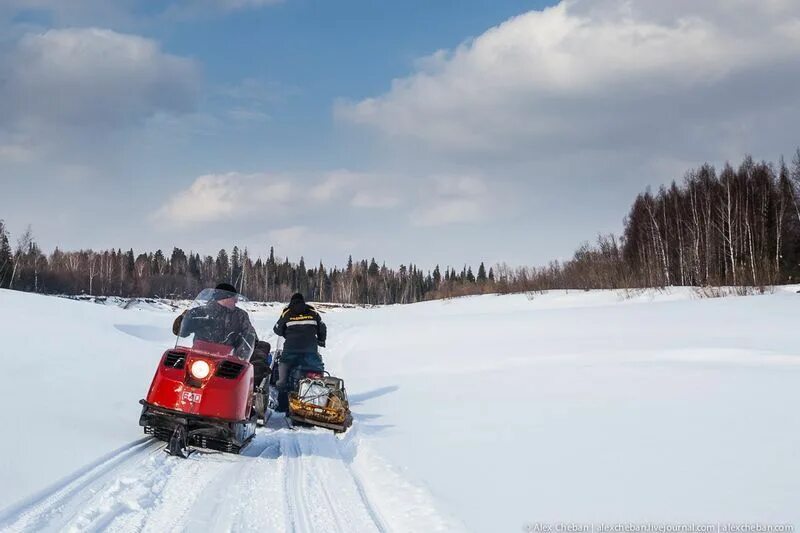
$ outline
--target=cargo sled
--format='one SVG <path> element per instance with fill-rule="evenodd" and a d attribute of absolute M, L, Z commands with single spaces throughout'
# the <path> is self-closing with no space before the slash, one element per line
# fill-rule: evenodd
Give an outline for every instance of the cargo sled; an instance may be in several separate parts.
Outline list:
<path fill-rule="evenodd" d="M 352 415 L 350 411 L 346 390 L 342 379 L 332 376 L 326 372 L 320 372 L 306 371 L 288 394 L 288 411 L 287 416 L 292 422 L 301 424 L 321 427 L 330 429 L 337 433 L 344 432 L 352 425 Z"/>

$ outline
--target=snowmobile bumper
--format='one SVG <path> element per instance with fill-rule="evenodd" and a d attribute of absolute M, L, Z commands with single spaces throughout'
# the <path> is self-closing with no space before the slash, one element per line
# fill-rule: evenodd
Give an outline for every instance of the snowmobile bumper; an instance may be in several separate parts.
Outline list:
<path fill-rule="evenodd" d="M 139 423 L 144 429 L 144 433 L 165 441 L 169 442 L 178 427 L 182 426 L 186 432 L 186 441 L 188 445 L 237 454 L 248 444 L 255 434 L 256 426 L 256 421 L 255 417 L 248 420 L 232 421 L 195 415 L 168 409 L 148 403 L 144 400 L 139 400 L 142 407 Z"/>

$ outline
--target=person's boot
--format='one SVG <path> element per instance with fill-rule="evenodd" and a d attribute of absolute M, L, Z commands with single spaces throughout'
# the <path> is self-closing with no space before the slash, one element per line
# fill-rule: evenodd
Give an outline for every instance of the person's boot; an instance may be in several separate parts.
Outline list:
<path fill-rule="evenodd" d="M 278 394 L 278 399 L 277 406 L 275 411 L 281 413 L 287 413 L 289 404 L 288 399 L 288 394 L 286 390 L 281 390 Z"/>

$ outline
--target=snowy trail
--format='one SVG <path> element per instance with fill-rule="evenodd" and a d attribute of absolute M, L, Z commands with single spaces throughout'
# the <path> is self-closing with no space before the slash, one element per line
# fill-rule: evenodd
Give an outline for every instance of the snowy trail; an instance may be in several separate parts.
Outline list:
<path fill-rule="evenodd" d="M 185 460 L 170 457 L 162 452 L 164 443 L 145 438 L 94 464 L 37 498 L 8 511 L 0 519 L 0 531 L 68 531 L 148 532 L 205 530 L 216 531 L 338 531 L 381 532 L 389 530 L 382 521 L 376 504 L 369 499 L 360 480 L 349 464 L 354 456 L 352 443 L 327 431 L 303 429 L 292 431 L 285 428 L 283 417 L 274 416 L 268 427 L 260 428 L 255 439 L 241 456 L 199 451 Z"/>

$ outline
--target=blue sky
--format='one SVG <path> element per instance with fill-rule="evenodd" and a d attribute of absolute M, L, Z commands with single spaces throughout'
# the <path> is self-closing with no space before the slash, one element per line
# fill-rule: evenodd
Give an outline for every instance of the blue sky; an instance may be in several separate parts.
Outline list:
<path fill-rule="evenodd" d="M 340 140 L 332 112 L 332 103 L 339 98 L 358 100 L 386 90 L 391 80 L 409 72 L 417 59 L 443 48 L 450 48 L 521 12 L 545 4 L 541 2 L 506 1 L 417 1 L 393 3 L 369 1 L 336 2 L 299 0 L 285 2 L 259 9 L 219 13 L 176 23 L 159 23 L 153 30 L 166 49 L 179 55 L 199 58 L 211 90 L 248 81 L 264 84 L 265 100 L 261 108 L 269 117 L 268 121 L 234 134 L 233 142 L 218 146 L 255 165 L 268 161 L 284 169 L 296 169 L 299 165 L 312 167 L 321 159 L 335 166 L 348 166 L 352 162 L 347 150 L 347 139 Z M 207 101 L 209 110 L 231 103 L 210 94 Z"/>
<path fill-rule="evenodd" d="M 794 151 L 799 107 L 800 20 L 791 0 L 737 0 L 737 10 L 724 9 L 712 0 L 663 2 L 655 0 L 575 0 L 570 2 L 474 1 L 191 0 L 151 2 L 91 0 L 6 0 L 0 7 L 0 66 L 7 75 L 0 87 L 0 215 L 17 235 L 30 223 L 44 249 L 126 247 L 170 250 L 174 245 L 208 254 L 237 243 L 262 256 L 272 244 L 280 254 L 342 264 L 349 254 L 423 265 L 477 263 L 541 264 L 567 256 L 582 242 L 602 232 L 617 231 L 636 192 L 665 183 L 703 162 L 737 161 L 746 153 L 771 160 Z"/>

